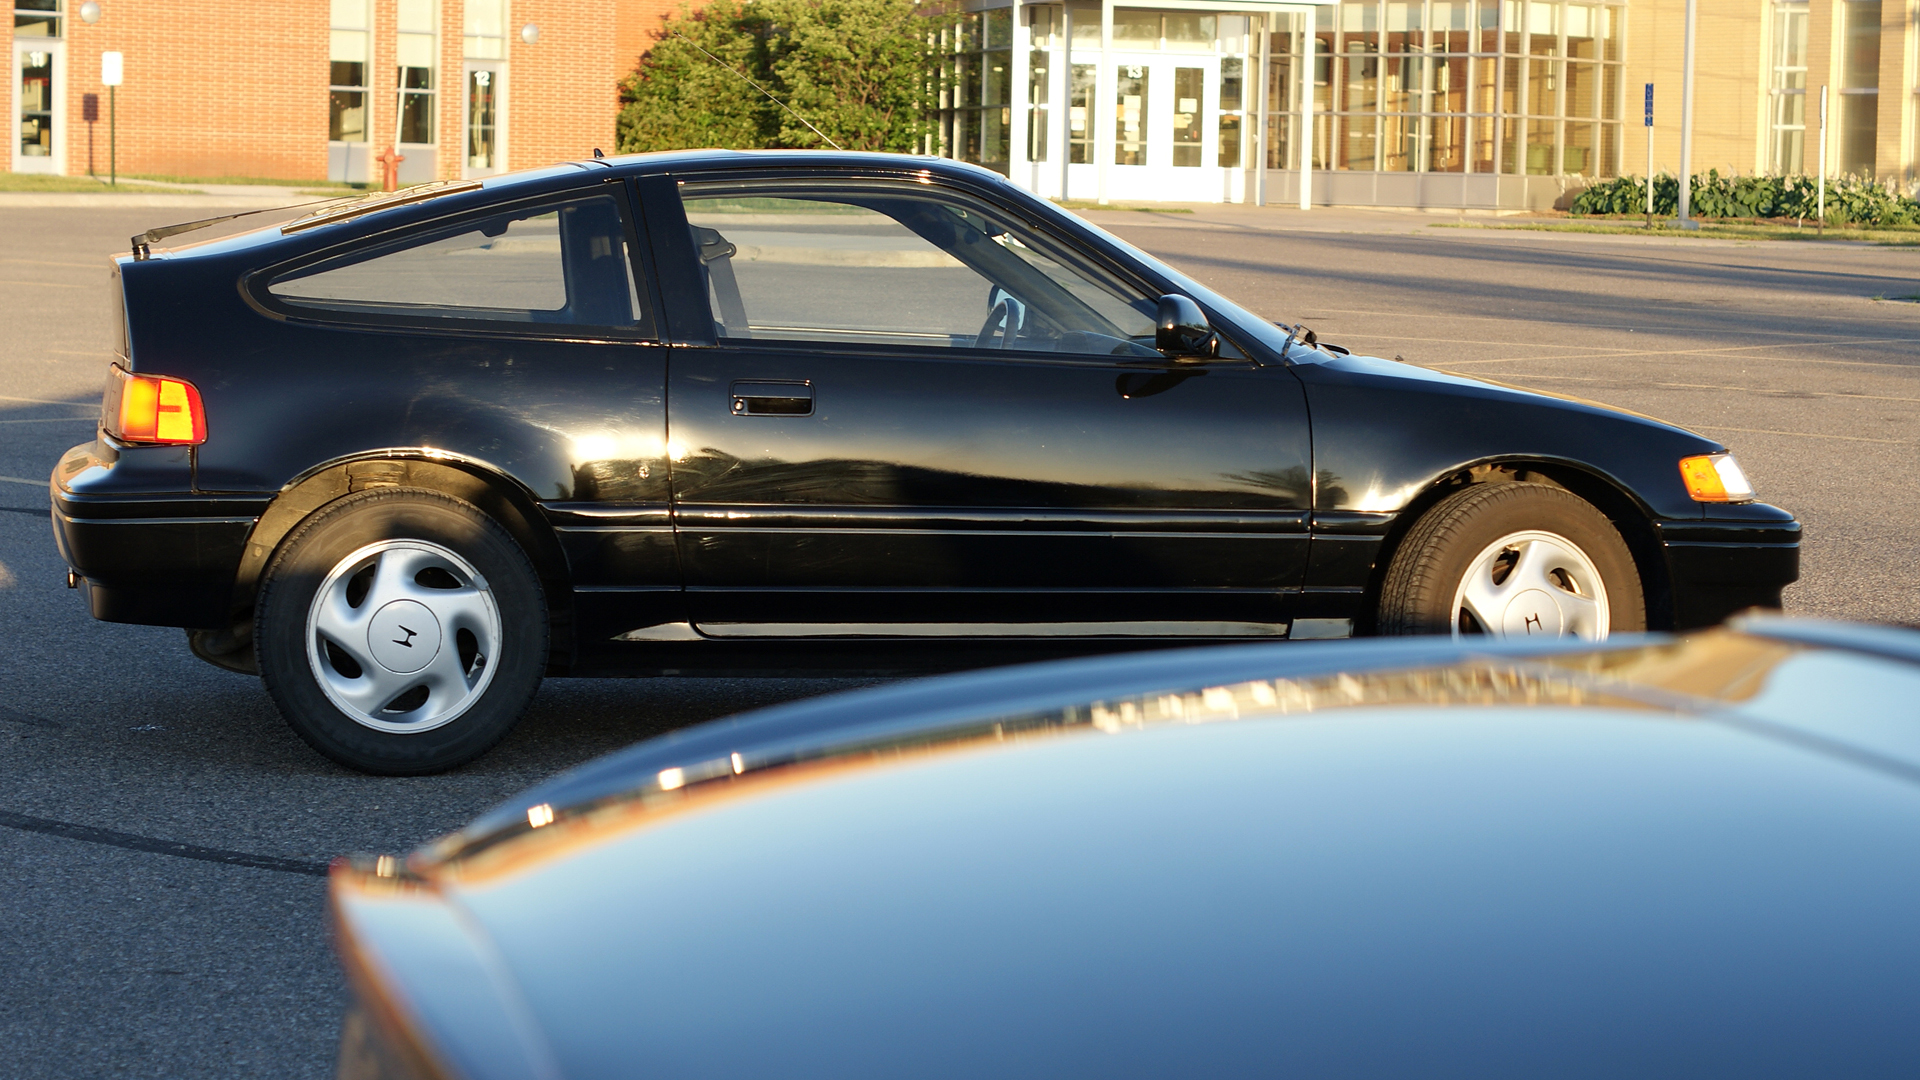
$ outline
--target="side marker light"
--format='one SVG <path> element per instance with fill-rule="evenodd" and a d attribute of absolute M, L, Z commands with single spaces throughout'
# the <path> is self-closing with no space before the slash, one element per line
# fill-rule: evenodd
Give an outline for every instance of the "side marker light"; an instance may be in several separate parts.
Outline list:
<path fill-rule="evenodd" d="M 1690 496 L 1694 501 L 1723 503 L 1748 501 L 1754 499 L 1754 489 L 1731 452 L 1683 458 L 1678 465 Z"/>

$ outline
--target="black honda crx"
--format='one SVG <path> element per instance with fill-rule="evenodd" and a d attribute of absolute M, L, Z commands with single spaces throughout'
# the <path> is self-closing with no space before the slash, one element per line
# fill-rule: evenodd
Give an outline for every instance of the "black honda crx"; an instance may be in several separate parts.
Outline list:
<path fill-rule="evenodd" d="M 715 151 L 603 159 L 349 199 L 269 229 L 167 250 L 157 229 L 111 262 L 118 333 L 98 438 L 67 453 L 52 472 L 54 534 L 96 619 L 185 627 L 197 656 L 259 677 L 297 733 L 345 765 L 385 774 L 439 771 L 475 758 L 505 735 L 545 675 L 901 673 L 1170 644 L 1407 633 L 1578 636 L 1705 625 L 1748 605 L 1774 606 L 1798 572 L 1798 522 L 1755 496 L 1732 456 L 1717 442 L 1641 416 L 1350 354 L 1304 330 L 1261 320 L 1158 261 L 980 168 L 892 155 Z"/>

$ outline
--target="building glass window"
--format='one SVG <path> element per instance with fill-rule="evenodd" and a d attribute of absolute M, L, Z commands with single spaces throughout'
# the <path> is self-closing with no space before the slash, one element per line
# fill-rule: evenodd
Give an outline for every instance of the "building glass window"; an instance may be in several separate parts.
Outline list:
<path fill-rule="evenodd" d="M 1805 0 L 1776 0 L 1772 9 L 1770 53 L 1768 168 L 1774 174 L 1803 174 L 1806 119 L 1807 46 L 1808 7 Z"/>
<path fill-rule="evenodd" d="M 1115 150 L 1114 163 L 1120 165 L 1147 165 L 1147 135 L 1149 119 L 1150 85 L 1151 68 L 1146 65 L 1119 65 L 1115 82 Z"/>
<path fill-rule="evenodd" d="M 505 54 L 506 17 L 505 0 L 466 0 L 464 7 L 464 23 L 463 54 L 470 59 L 503 59 Z"/>
<path fill-rule="evenodd" d="M 1881 0 L 1848 0 L 1842 4 L 1841 70 L 1838 115 L 1837 163 L 1840 173 L 1869 177 L 1875 176 L 1881 25 Z"/>
<path fill-rule="evenodd" d="M 1180 66 L 1174 68 L 1173 163 L 1174 167 L 1200 167 L 1203 163 L 1202 158 L 1204 137 L 1202 126 L 1202 106 L 1205 100 L 1205 68 Z"/>
<path fill-rule="evenodd" d="M 1112 43 L 1115 50 L 1134 51 L 1158 50 L 1161 42 L 1161 13 L 1127 8 L 1114 9 L 1112 20 Z M 1092 18 L 1097 32 L 1098 23 L 1096 14 Z"/>
<path fill-rule="evenodd" d="M 396 105 L 399 123 L 399 142 L 413 144 L 433 144 L 436 86 L 435 80 L 437 35 L 433 0 L 398 0 L 397 60 L 396 81 L 398 98 Z"/>
<path fill-rule="evenodd" d="M 1084 164 L 1093 162 L 1095 112 L 1094 103 L 1097 69 L 1093 64 L 1073 64 L 1071 68 L 1071 78 L 1069 112 L 1069 163 Z"/>
<path fill-rule="evenodd" d="M 1028 113 L 1027 140 L 1027 161 L 1040 162 L 1048 159 L 1049 108 L 1053 67 L 1051 60 L 1052 50 L 1059 44 L 1064 12 L 1060 6 L 1042 6 L 1028 7 L 1030 52 L 1027 95 Z"/>
<path fill-rule="evenodd" d="M 1299 68 L 1306 17 L 1284 12 L 1273 16 L 1267 72 L 1267 96 L 1268 122 L 1266 167 L 1270 169 L 1291 169 L 1297 167 L 1293 139 L 1300 107 Z M 1259 102 L 1249 99 L 1244 104 L 1250 112 Z M 1252 53 L 1257 46 L 1249 45 L 1248 52 Z"/>
<path fill-rule="evenodd" d="M 60 0 L 14 0 L 14 36 L 18 38 L 61 37 Z"/>
<path fill-rule="evenodd" d="M 1347 2 L 1318 12 L 1316 21 L 1315 168 L 1404 172 L 1460 172 L 1613 176 L 1620 170 L 1621 8 L 1617 5 L 1536 0 L 1395 0 L 1387 3 Z M 1301 35 L 1289 24 L 1271 40 L 1269 168 L 1293 167 L 1279 134 L 1299 111 L 1292 75 L 1301 53 Z"/>
<path fill-rule="evenodd" d="M 1317 14 L 1315 167 L 1355 170 L 1614 176 L 1619 172 L 1622 10 L 1618 5 L 1537 0 L 1394 0 L 1386 3 L 1346 2 Z M 1301 38 L 1290 26 L 1272 37 L 1269 167 L 1290 168 L 1294 161 L 1279 150 L 1282 112 L 1299 112 L 1287 73 L 1299 62 Z"/>
<path fill-rule="evenodd" d="M 26 51 L 19 54 L 20 76 L 18 95 L 19 152 L 22 157 L 49 157 L 53 155 L 53 54 L 46 51 Z"/>
<path fill-rule="evenodd" d="M 341 142 L 365 142 L 368 138 L 366 109 L 368 60 L 368 0 L 331 0 L 329 60 L 329 140 Z"/>
<path fill-rule="evenodd" d="M 1219 104 L 1217 166 L 1225 168 L 1239 168 L 1242 163 L 1242 133 L 1244 129 L 1245 91 L 1245 61 L 1240 56 L 1226 56 L 1221 59 L 1219 79 Z"/>
<path fill-rule="evenodd" d="M 942 56 L 940 65 L 941 147 L 948 156 L 982 165 L 1004 174 L 1009 171 L 1010 156 L 1011 112 L 1013 106 L 1011 9 L 1002 8 L 961 14 L 945 24 L 932 35 L 932 44 Z"/>

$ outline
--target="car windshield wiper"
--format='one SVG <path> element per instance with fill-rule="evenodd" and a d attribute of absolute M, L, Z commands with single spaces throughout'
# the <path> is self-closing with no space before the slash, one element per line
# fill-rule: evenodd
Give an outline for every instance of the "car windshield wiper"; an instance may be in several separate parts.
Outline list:
<path fill-rule="evenodd" d="M 143 261 L 151 257 L 151 244 L 165 238 L 201 229 L 216 224 L 255 214 L 342 201 L 338 199 L 325 199 L 281 206 L 263 208 L 153 228 L 131 238 L 132 255 L 136 261 Z"/>

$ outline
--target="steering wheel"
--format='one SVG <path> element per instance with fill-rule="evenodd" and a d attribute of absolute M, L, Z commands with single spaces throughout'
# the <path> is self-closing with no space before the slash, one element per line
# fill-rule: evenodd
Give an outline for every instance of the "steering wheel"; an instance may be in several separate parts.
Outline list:
<path fill-rule="evenodd" d="M 1000 340 L 998 349 L 1011 349 L 1022 325 L 1021 318 L 1022 308 L 1011 295 L 1003 293 L 993 305 L 974 342 L 974 347 L 982 349 L 997 347 L 992 344 L 997 332 Z"/>

